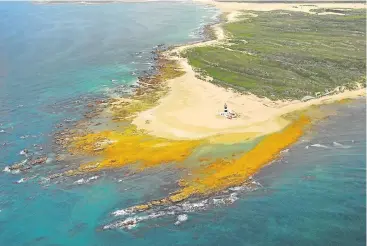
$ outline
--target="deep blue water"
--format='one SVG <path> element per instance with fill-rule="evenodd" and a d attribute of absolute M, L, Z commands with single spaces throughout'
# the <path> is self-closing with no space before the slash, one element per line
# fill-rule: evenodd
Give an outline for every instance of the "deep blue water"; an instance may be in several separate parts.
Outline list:
<path fill-rule="evenodd" d="M 175 171 L 166 166 L 163 170 L 154 170 L 119 181 L 118 174 L 102 173 L 97 180 L 84 185 L 73 184 L 74 180 L 66 180 L 62 183 L 40 183 L 39 177 L 20 184 L 16 183 L 24 174 L 0 173 L 0 245 L 232 245 L 365 245 L 366 154 L 365 101 L 360 100 L 349 104 L 331 106 L 337 113 L 316 126 L 276 162 L 262 170 L 255 178 L 262 185 L 252 192 L 239 192 L 238 199 L 232 205 L 218 205 L 206 210 L 187 212 L 188 220 L 174 226 L 176 215 L 147 220 L 130 230 L 99 231 L 100 227 L 116 220 L 110 213 L 119 209 L 160 197 L 175 175 Z M 67 118 L 76 120 L 82 117 L 85 102 L 90 98 L 103 96 L 118 85 L 134 83 L 137 75 L 152 65 L 151 52 L 154 46 L 163 43 L 168 45 L 196 41 L 199 37 L 199 26 L 209 22 L 217 12 L 213 9 L 188 3 L 152 3 L 89 5 L 33 5 L 29 3 L 0 3 L 0 131 L 0 164 L 0 168 L 22 160 L 19 151 L 26 147 L 33 152 L 48 153 L 51 149 L 51 136 L 56 124 Z M 41 167 L 33 174 L 42 173 L 48 167 Z M 41 150 L 32 144 L 43 145 Z"/>

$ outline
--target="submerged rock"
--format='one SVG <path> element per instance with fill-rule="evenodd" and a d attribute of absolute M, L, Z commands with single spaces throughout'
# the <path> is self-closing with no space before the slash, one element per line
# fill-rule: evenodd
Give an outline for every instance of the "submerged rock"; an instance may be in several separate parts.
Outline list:
<path fill-rule="evenodd" d="M 51 180 L 62 176 L 62 173 L 55 173 L 57 174 L 53 174 L 48 177 L 48 179 L 50 179 Z"/>
<path fill-rule="evenodd" d="M 19 154 L 21 155 L 25 155 L 25 156 L 29 153 L 28 149 L 25 149 L 21 150 Z"/>
<path fill-rule="evenodd" d="M 24 160 L 18 163 L 14 164 L 11 166 L 10 165 L 8 169 L 12 171 L 15 170 L 21 170 L 19 169 L 24 168 L 28 161 L 27 159 Z"/>
<path fill-rule="evenodd" d="M 33 160 L 28 164 L 32 165 L 39 165 L 43 164 L 47 161 L 48 157 L 46 156 L 42 156 L 44 157 L 39 157 Z"/>

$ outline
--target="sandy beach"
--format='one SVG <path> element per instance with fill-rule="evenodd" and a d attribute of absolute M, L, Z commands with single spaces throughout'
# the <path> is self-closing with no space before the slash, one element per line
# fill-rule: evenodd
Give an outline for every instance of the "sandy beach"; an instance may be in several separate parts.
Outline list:
<path fill-rule="evenodd" d="M 179 47 L 165 54 L 171 59 L 178 60 L 180 65 L 185 72 L 183 76 L 167 81 L 170 91 L 167 96 L 161 99 L 159 105 L 138 115 L 133 122 L 138 128 L 146 130 L 152 135 L 171 139 L 198 139 L 210 136 L 232 133 L 243 133 L 254 137 L 271 133 L 282 129 L 290 123 L 280 116 L 315 105 L 334 102 L 346 98 L 354 98 L 365 96 L 365 89 L 362 88 L 354 91 L 346 91 L 336 94 L 313 99 L 306 102 L 296 101 L 273 101 L 253 95 L 245 95 L 237 93 L 232 90 L 219 87 L 211 83 L 197 78 L 192 68 L 186 59 L 175 55 L 194 46 L 215 45 L 225 40 L 225 35 L 219 23 L 213 27 L 218 38 L 215 40 Z M 279 9 L 308 12 L 317 7 L 303 4 L 288 4 L 278 3 L 274 4 L 240 3 L 228 3 L 203 0 L 202 2 L 214 5 L 227 14 L 227 21 L 237 21 L 239 11 L 254 10 L 268 11 Z M 365 4 L 318 3 L 317 8 L 365 8 Z M 239 117 L 232 119 L 228 119 L 219 115 L 223 110 L 225 102 L 229 109 L 237 113 Z"/>

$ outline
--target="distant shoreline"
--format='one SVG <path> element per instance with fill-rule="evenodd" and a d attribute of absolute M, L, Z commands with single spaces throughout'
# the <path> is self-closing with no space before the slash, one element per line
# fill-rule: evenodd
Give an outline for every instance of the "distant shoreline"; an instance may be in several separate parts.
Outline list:
<path fill-rule="evenodd" d="M 97 0 L 95 1 L 91 0 L 87 1 L 75 0 L 34 0 L 36 1 L 32 1 L 32 3 L 39 4 L 80 4 L 85 5 L 100 4 L 104 4 L 123 3 L 140 3 L 159 2 L 177 2 L 179 1 L 169 0 L 115 0 L 117 1 L 109 0 L 104 1 L 102 0 Z"/>
<path fill-rule="evenodd" d="M 257 4 L 266 3 L 282 3 L 299 4 L 316 3 L 320 4 L 321 3 L 365 3 L 365 1 L 359 1 L 361 0 L 356 1 L 350 0 L 352 1 L 345 0 L 335 1 L 331 1 L 323 0 L 325 1 L 311 0 L 310 1 L 304 0 L 299 0 L 301 1 L 293 0 L 288 1 L 284 0 L 273 0 L 275 1 L 267 0 L 246 0 L 242 1 L 238 0 L 239 1 L 233 0 L 218 0 L 214 2 L 235 3 L 259 3 Z M 35 0 L 31 2 L 40 3 L 114 3 L 135 2 L 178 2 L 180 1 L 168 0 L 89 0 L 85 1 L 77 0 Z M 189 2 L 191 1 L 186 1 Z"/>
<path fill-rule="evenodd" d="M 276 3 L 280 3 L 299 4 L 304 4 L 313 3 L 317 4 L 326 3 L 337 3 L 335 4 L 342 3 L 365 3 L 365 1 L 349 1 L 345 0 L 337 1 L 330 1 L 324 0 L 326 1 L 309 0 L 311 1 L 304 0 L 296 1 L 298 0 L 293 0 L 287 1 L 283 0 L 273 0 L 275 1 L 269 0 L 253 0 L 255 1 L 248 0 L 240 1 L 242 0 L 235 1 L 237 0 L 218 0 L 215 2 L 219 2 L 232 3 L 230 2 L 237 3 L 256 3 L 260 4 L 262 3 L 267 4 Z"/>

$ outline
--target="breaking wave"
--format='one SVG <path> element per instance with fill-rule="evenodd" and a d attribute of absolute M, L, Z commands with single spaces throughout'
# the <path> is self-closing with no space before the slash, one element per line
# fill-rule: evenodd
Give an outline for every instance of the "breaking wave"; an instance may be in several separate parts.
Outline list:
<path fill-rule="evenodd" d="M 345 145 L 335 141 L 333 143 L 332 141 L 332 146 L 329 146 L 325 144 L 313 144 L 305 146 L 305 149 L 309 149 L 309 147 L 321 148 L 326 149 L 332 149 L 337 148 L 348 149 L 353 147 L 350 145 Z M 350 141 L 353 143 L 354 143 L 354 140 Z"/>
<path fill-rule="evenodd" d="M 314 147 L 321 148 L 329 149 L 331 148 L 325 145 L 319 144 L 314 144 L 309 146 Z"/>
<path fill-rule="evenodd" d="M 333 142 L 333 146 L 338 147 L 336 148 L 340 148 L 347 149 L 352 147 L 348 145 L 344 145 L 337 142 Z"/>
<path fill-rule="evenodd" d="M 175 225 L 178 225 L 186 221 L 187 221 L 188 217 L 188 215 L 186 214 L 182 214 L 177 216 L 177 222 L 176 220 Z"/>
<path fill-rule="evenodd" d="M 100 177 L 98 176 L 91 176 L 93 177 L 86 178 L 82 178 L 74 182 L 74 184 L 78 184 L 79 185 L 89 183 L 91 181 L 96 180 Z"/>
<path fill-rule="evenodd" d="M 223 194 L 197 201 L 187 201 L 171 205 L 158 207 L 154 207 L 144 212 L 139 213 L 130 208 L 117 210 L 111 213 L 112 216 L 117 217 L 126 217 L 125 219 L 119 220 L 103 226 L 101 230 L 124 229 L 129 230 L 135 228 L 140 222 L 167 216 L 173 216 L 178 215 L 173 225 L 179 225 L 188 220 L 188 213 L 192 213 L 202 211 L 232 204 L 238 200 L 240 194 L 256 190 L 262 185 L 258 182 L 250 179 L 250 182 L 245 185 L 241 186 L 232 187 L 222 193 Z"/>

